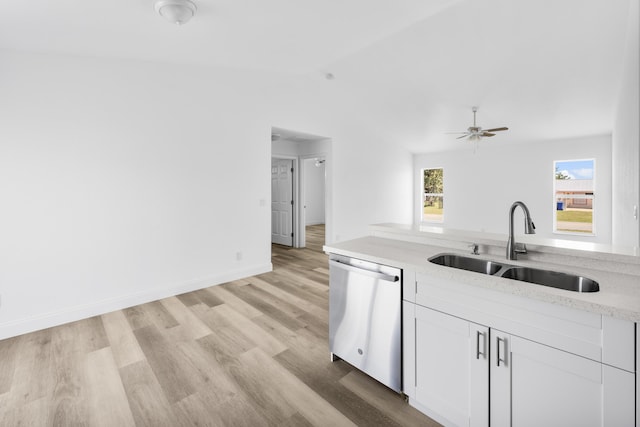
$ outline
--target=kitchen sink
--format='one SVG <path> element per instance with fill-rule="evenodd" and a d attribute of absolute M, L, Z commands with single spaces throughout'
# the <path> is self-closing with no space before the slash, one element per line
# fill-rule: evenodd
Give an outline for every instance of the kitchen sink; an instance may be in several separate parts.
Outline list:
<path fill-rule="evenodd" d="M 502 264 L 476 258 L 452 254 L 440 254 L 428 259 L 432 263 L 444 266 L 492 275 L 498 272 L 503 266 Z"/>
<path fill-rule="evenodd" d="M 599 291 L 599 284 L 595 281 L 581 276 L 570 274 L 545 270 L 526 267 L 511 267 L 500 273 L 500 277 L 516 280 L 577 292 L 595 292 Z"/>
<path fill-rule="evenodd" d="M 449 254 L 443 253 L 429 258 L 429 262 L 439 265 L 448 267 L 497 276 L 504 278 L 526 282 L 566 290 L 577 292 L 599 292 L 599 284 L 595 281 L 582 276 L 542 269 L 515 266 L 507 264 L 503 264 L 478 258 L 454 254 Z"/>

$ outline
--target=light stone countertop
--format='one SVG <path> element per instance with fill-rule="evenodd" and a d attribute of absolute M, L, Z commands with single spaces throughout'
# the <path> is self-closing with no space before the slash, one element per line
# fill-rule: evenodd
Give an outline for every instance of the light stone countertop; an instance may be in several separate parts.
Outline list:
<path fill-rule="evenodd" d="M 517 242 L 526 244 L 530 251 L 576 258 L 592 259 L 596 258 L 601 261 L 630 264 L 640 266 L 640 248 L 636 247 L 614 246 L 583 241 L 543 238 L 535 234 L 531 235 L 516 233 Z M 386 223 L 370 225 L 371 235 L 428 244 L 435 241 L 458 242 L 473 242 L 486 245 L 506 247 L 507 235 L 492 233 L 452 229 L 442 227 L 410 224 Z"/>
<path fill-rule="evenodd" d="M 477 257 L 509 265 L 526 266 L 582 275 L 598 282 L 600 287 L 599 292 L 589 293 L 581 293 L 559 289 L 438 265 L 428 262 L 428 258 L 440 253 L 454 253 L 470 256 L 468 252 L 456 248 L 371 236 L 325 245 L 325 252 L 353 257 L 427 274 L 445 279 L 457 281 L 490 290 L 497 291 L 627 320 L 640 322 L 640 276 L 636 274 L 627 274 L 614 271 L 591 268 L 582 266 L 559 264 L 527 260 L 506 260 L 504 256 L 500 257 L 488 254 L 482 254 Z"/>

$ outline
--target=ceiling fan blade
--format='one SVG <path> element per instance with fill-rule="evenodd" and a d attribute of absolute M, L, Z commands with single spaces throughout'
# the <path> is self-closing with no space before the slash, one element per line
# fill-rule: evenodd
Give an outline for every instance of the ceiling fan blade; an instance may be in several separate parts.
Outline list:
<path fill-rule="evenodd" d="M 496 128 L 483 130 L 486 132 L 492 132 L 503 131 L 508 130 L 508 127 L 499 127 L 501 128 Z"/>
<path fill-rule="evenodd" d="M 495 136 L 495 133 L 490 133 L 485 131 L 480 135 L 483 137 L 490 137 Z"/>
<path fill-rule="evenodd" d="M 465 138 L 469 136 L 469 134 L 465 133 L 465 134 L 461 136 L 456 138 L 456 139 L 460 139 Z"/>

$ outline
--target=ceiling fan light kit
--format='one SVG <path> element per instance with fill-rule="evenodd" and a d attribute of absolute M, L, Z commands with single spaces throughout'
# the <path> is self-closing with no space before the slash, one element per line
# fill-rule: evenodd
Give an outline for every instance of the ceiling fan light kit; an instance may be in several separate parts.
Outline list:
<path fill-rule="evenodd" d="M 178 25 L 182 25 L 186 23 L 195 15 L 197 8 L 193 2 L 189 0 L 160 0 L 155 3 L 155 9 L 157 13 L 172 23 Z"/>
<path fill-rule="evenodd" d="M 478 110 L 477 106 L 472 107 L 473 117 L 473 125 L 468 128 L 466 132 L 454 132 L 452 133 L 463 134 L 455 139 L 461 139 L 466 138 L 471 141 L 478 141 L 485 137 L 491 137 L 495 136 L 495 132 L 504 131 L 509 129 L 506 127 L 493 128 L 489 129 L 484 129 L 476 124 L 476 114 Z"/>

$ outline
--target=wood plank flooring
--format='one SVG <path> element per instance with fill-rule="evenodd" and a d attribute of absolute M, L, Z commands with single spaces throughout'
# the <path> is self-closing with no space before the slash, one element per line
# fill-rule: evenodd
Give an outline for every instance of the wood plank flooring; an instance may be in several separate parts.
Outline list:
<path fill-rule="evenodd" d="M 327 256 L 321 252 L 324 236 L 324 226 L 312 226 L 307 232 L 307 248 L 300 250 L 273 245 L 273 272 L 228 283 L 64 325 L 0 341 L 0 426 L 382 426 L 434 426 L 439 425 L 407 405 L 401 397 L 342 361 L 330 363 L 328 347 L 328 279 Z"/>

